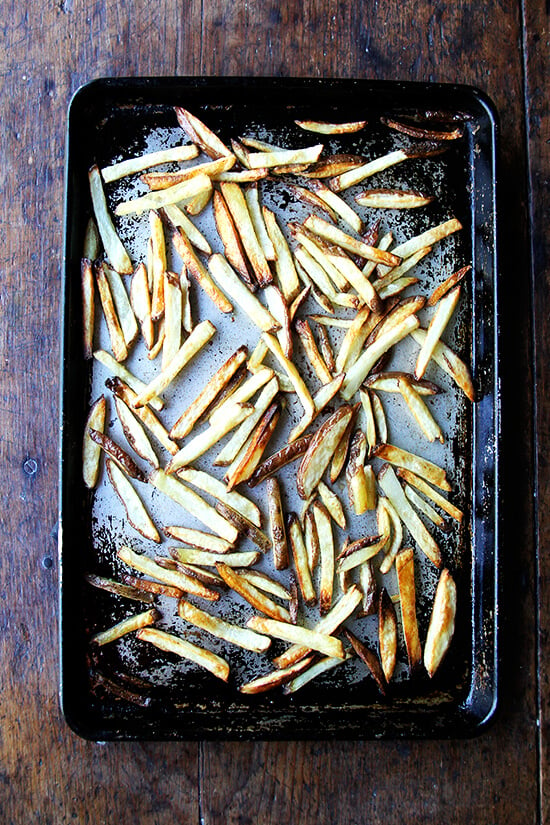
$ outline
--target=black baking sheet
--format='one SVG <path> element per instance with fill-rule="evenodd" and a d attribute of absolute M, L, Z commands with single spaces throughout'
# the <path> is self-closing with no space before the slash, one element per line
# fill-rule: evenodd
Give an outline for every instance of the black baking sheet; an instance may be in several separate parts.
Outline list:
<path fill-rule="evenodd" d="M 63 709 L 70 725 L 82 735 L 97 740 L 119 739 L 448 737 L 467 736 L 479 731 L 493 715 L 497 699 L 498 446 L 499 432 L 495 210 L 495 114 L 489 101 L 476 90 L 460 86 L 330 80 L 165 78 L 96 80 L 76 93 L 68 115 L 64 295 L 64 339 L 62 369 L 60 488 L 61 632 L 61 688 Z M 354 663 L 343 665 L 289 698 L 279 690 L 249 698 L 237 692 L 239 682 L 269 670 L 269 657 L 259 657 L 252 663 L 233 650 L 227 657 L 241 677 L 226 685 L 198 668 L 180 666 L 167 656 L 134 640 L 105 647 L 98 655 L 90 652 L 89 635 L 143 608 L 87 586 L 84 581 L 86 571 L 117 576 L 116 547 L 124 540 L 138 549 L 146 544 L 97 501 L 85 488 L 81 478 L 81 442 L 88 408 L 105 376 L 82 358 L 80 262 L 84 229 L 91 212 L 86 170 L 94 163 L 102 166 L 172 141 L 177 125 L 172 106 L 181 104 L 199 116 L 226 141 L 247 133 L 288 147 L 323 142 L 333 150 L 375 156 L 412 141 L 380 125 L 380 115 L 395 117 L 444 111 L 465 124 L 465 135 L 437 159 L 408 161 L 366 183 L 383 187 L 395 181 L 410 188 L 438 191 L 439 199 L 422 214 L 408 219 L 406 239 L 453 214 L 463 222 L 461 237 L 439 253 L 442 266 L 473 264 L 451 342 L 472 368 L 478 401 L 472 406 L 458 398 L 451 417 L 454 433 L 447 448 L 454 457 L 452 500 L 464 509 L 465 519 L 443 552 L 457 582 L 459 595 L 456 633 L 449 654 L 435 677 L 399 678 L 382 700 L 371 678 Z M 353 135 L 323 137 L 300 131 L 293 123 L 295 118 L 334 121 L 368 119 L 368 129 Z M 276 188 L 270 206 L 294 218 L 295 203 Z M 421 639 L 425 638 L 431 605 L 419 587 L 419 620 Z M 201 369 L 208 369 L 209 359 L 225 360 L 217 343 L 204 356 Z M 140 239 L 129 221 L 121 231 L 130 247 Z M 187 378 L 189 396 L 200 382 L 194 365 Z M 258 334 L 237 326 L 230 332 L 239 345 L 242 336 Z M 201 296 L 196 295 L 198 320 L 205 317 Z M 434 278 L 433 266 L 426 265 L 425 283 Z M 406 447 L 394 430 L 394 442 Z M 401 672 L 406 657 L 400 650 Z M 212 646 L 223 655 L 227 648 Z M 261 490 L 256 499 L 262 507 Z"/>

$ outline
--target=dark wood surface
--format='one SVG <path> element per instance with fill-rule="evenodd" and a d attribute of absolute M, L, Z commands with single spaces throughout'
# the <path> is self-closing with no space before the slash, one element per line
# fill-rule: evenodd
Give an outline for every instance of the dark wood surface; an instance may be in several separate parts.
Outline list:
<path fill-rule="evenodd" d="M 5 823 L 193 823 L 358 825 L 362 823 L 448 823 L 525 825 L 549 820 L 548 765 L 549 750 L 550 478 L 547 453 L 550 447 L 549 270 L 548 251 L 550 122 L 548 112 L 548 11 L 542 0 L 460 0 L 440 3 L 313 0 L 278 2 L 207 0 L 102 3 L 91 0 L 66 0 L 30 5 L 4 0 L 0 42 L 2 242 L 0 253 L 0 464 L 3 473 L 0 539 L 0 822 Z M 503 357 L 503 546 L 501 572 L 501 705 L 496 723 L 479 738 L 466 742 L 262 743 L 137 744 L 93 745 L 71 734 L 60 714 L 57 692 L 57 460 L 64 133 L 69 97 L 81 83 L 98 76 L 179 74 L 332 76 L 467 82 L 491 95 L 501 115 L 499 187 Z"/>

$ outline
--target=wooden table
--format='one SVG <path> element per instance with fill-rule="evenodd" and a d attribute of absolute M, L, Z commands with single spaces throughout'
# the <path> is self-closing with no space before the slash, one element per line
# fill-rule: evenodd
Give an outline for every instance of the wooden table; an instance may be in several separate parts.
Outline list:
<path fill-rule="evenodd" d="M 6 0 L 0 37 L 2 241 L 0 295 L 1 366 L 0 451 L 3 474 L 0 567 L 0 820 L 5 823 L 201 823 L 278 824 L 448 823 L 524 825 L 549 820 L 548 765 L 549 750 L 550 602 L 550 472 L 543 448 L 550 448 L 549 277 L 547 228 L 549 215 L 548 13 L 542 0 L 430 3 L 366 2 L 359 0 L 287 0 L 286 4 L 216 0 L 102 3 L 91 0 L 60 0 L 32 5 Z M 82 741 L 69 731 L 60 715 L 57 692 L 57 491 L 59 335 L 65 118 L 69 97 L 79 85 L 97 76 L 188 74 L 330 76 L 465 82 L 479 86 L 493 98 L 501 114 L 500 217 L 503 354 L 503 531 L 501 623 L 501 703 L 497 722 L 477 740 L 445 742 L 117 744 L 101 746 Z"/>

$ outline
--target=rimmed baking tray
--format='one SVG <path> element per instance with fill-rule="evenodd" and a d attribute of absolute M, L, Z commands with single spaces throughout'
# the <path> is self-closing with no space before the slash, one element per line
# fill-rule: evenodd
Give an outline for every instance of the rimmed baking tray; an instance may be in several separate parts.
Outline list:
<path fill-rule="evenodd" d="M 66 721 L 81 735 L 94 740 L 129 739 L 463 737 L 479 732 L 494 714 L 497 702 L 497 657 L 499 450 L 499 373 L 495 187 L 496 117 L 492 104 L 481 92 L 465 86 L 341 80 L 220 78 L 99 79 L 80 89 L 70 104 L 67 139 L 61 426 L 59 547 L 61 571 L 60 597 L 61 699 Z M 444 112 L 465 124 L 465 135 L 438 158 L 412 161 L 373 180 L 375 185 L 438 190 L 437 203 L 403 225 L 410 236 L 453 214 L 464 224 L 460 240 L 447 246 L 422 274 L 428 284 L 435 276 L 434 268 L 472 263 L 471 276 L 465 281 L 463 305 L 453 330 L 453 344 L 473 369 L 477 400 L 473 406 L 457 399 L 445 456 L 452 461 L 453 500 L 465 511 L 464 521 L 445 548 L 446 560 L 456 578 L 459 594 L 456 632 L 449 654 L 435 677 L 398 678 L 386 698 L 382 700 L 371 678 L 347 663 L 290 697 L 278 691 L 249 698 L 239 693 L 233 679 L 227 686 L 205 672 L 162 659 L 158 651 L 145 654 L 130 641 L 94 656 L 90 654 L 89 635 L 130 614 L 124 601 L 91 588 L 83 581 L 86 571 L 117 575 L 116 548 L 122 540 L 137 547 L 144 544 L 131 531 L 103 488 L 92 496 L 81 481 L 81 439 L 90 401 L 100 392 L 106 375 L 82 358 L 80 263 L 84 230 L 91 211 L 86 171 L 94 162 L 100 166 L 178 141 L 173 107 L 181 104 L 199 116 L 225 140 L 247 134 L 293 147 L 318 141 L 293 125 L 296 118 L 330 121 L 368 120 L 369 128 L 353 135 L 321 137 L 331 150 L 375 156 L 403 144 L 407 139 L 382 127 L 380 117 Z M 186 384 L 188 395 L 222 358 L 222 348 L 215 345 L 192 367 Z M 258 339 L 238 318 L 227 338 L 236 345 Z M 281 215 L 299 216 L 299 207 L 279 193 L 272 196 L 272 207 Z M 421 588 L 418 609 L 421 638 L 425 637 L 431 601 Z M 259 663 L 236 657 L 236 671 L 240 677 L 259 674 Z M 120 230 L 129 247 L 139 242 L 140 229 L 128 224 Z M 197 318 L 213 317 L 198 290 L 195 296 Z M 432 597 L 435 581 L 421 570 L 418 574 Z M 394 432 L 396 444 L 413 450 L 405 434 Z M 255 491 L 256 500 L 262 507 L 262 492 Z M 269 670 L 267 658 L 260 669 Z"/>

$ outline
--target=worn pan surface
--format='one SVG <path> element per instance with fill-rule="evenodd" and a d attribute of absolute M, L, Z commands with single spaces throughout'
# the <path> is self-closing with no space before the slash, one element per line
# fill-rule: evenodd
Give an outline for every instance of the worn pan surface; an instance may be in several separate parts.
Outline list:
<path fill-rule="evenodd" d="M 496 118 L 490 102 L 476 90 L 467 87 L 362 81 L 165 78 L 95 81 L 77 92 L 70 106 L 67 143 L 64 296 L 64 339 L 62 369 L 60 488 L 61 624 L 61 694 L 66 720 L 81 735 L 93 739 L 460 737 L 477 733 L 494 714 L 497 701 L 498 462 L 499 446 L 498 342 L 495 189 Z M 472 406 L 455 393 L 451 411 L 441 406 L 451 435 L 444 447 L 425 448 L 412 428 L 397 429 L 395 401 L 389 407 L 390 435 L 397 444 L 447 464 L 453 485 L 453 499 L 465 512 L 464 522 L 450 537 L 439 536 L 446 561 L 457 581 L 459 595 L 456 633 L 449 655 L 432 681 L 421 674 L 409 679 L 401 649 L 397 680 L 383 701 L 372 680 L 356 661 L 343 665 L 289 698 L 279 691 L 247 698 L 235 689 L 239 683 L 269 669 L 267 660 L 231 653 L 235 676 L 227 686 L 200 669 L 182 664 L 131 639 L 91 654 L 89 636 L 132 613 L 127 602 L 89 587 L 84 581 L 86 571 L 117 576 L 116 547 L 123 541 L 139 547 L 145 543 L 127 526 L 105 478 L 94 497 L 85 489 L 81 474 L 82 433 L 90 401 L 103 391 L 106 372 L 82 360 L 80 261 L 84 229 L 90 214 L 87 170 L 94 162 L 100 166 L 178 141 L 173 105 L 183 105 L 206 121 L 224 140 L 248 134 L 288 147 L 330 141 L 331 150 L 374 157 L 408 141 L 382 125 L 379 118 L 443 112 L 465 124 L 465 136 L 439 158 L 414 162 L 379 176 L 372 185 L 438 191 L 438 200 L 422 213 L 403 219 L 403 240 L 454 214 L 463 224 L 462 236 L 441 249 L 420 273 L 427 286 L 440 281 L 442 272 L 473 264 L 450 341 L 472 367 L 478 402 Z M 243 342 L 253 348 L 258 334 L 236 319 L 223 328 L 224 346 L 213 344 L 185 378 L 181 392 L 191 398 L 224 356 Z M 368 128 L 356 134 L 326 138 L 299 131 L 294 118 L 333 121 L 368 119 Z M 436 578 L 422 562 L 417 572 L 419 633 L 425 638 Z M 300 218 L 302 207 L 279 188 L 265 195 L 282 218 Z M 143 240 L 144 220 L 122 225 L 121 233 L 133 253 Z M 196 318 L 212 317 L 211 308 L 197 289 L 194 298 Z M 300 507 L 289 476 L 283 479 L 288 510 Z M 376 640 L 375 618 L 356 623 L 366 639 Z M 115 200 L 134 190 L 125 183 L 109 196 Z M 243 621 L 251 613 L 240 604 L 232 618 Z M 262 488 L 250 494 L 265 511 Z M 136 356 L 137 369 L 154 369 Z M 223 643 L 211 647 L 224 655 Z"/>

